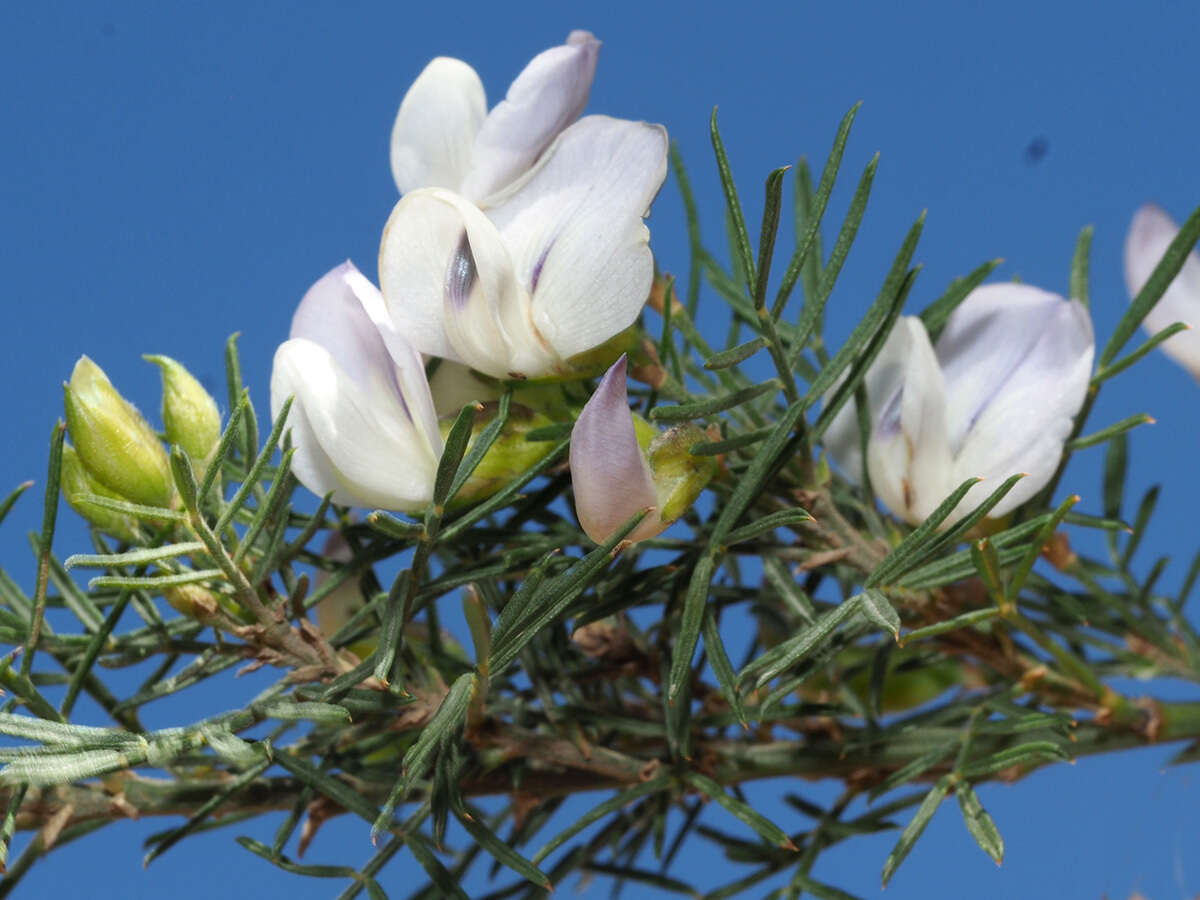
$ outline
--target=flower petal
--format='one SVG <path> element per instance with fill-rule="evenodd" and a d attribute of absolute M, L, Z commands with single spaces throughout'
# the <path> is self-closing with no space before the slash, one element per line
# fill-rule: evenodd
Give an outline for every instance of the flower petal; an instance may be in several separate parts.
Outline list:
<path fill-rule="evenodd" d="M 577 514 L 583 529 L 592 540 L 601 543 L 632 515 L 643 509 L 657 506 L 657 498 L 650 469 L 637 439 L 626 388 L 626 356 L 622 356 L 608 371 L 578 417 L 572 431 L 569 458 Z M 661 532 L 665 527 L 654 510 L 642 521 L 628 539 L 639 540 Z"/>
<path fill-rule="evenodd" d="M 551 48 L 537 55 L 512 83 L 505 98 L 488 115 L 476 137 L 472 169 L 460 188 L 462 194 L 475 201 L 482 201 L 505 187 L 531 167 L 558 134 L 579 117 L 587 103 L 596 65 L 600 43 L 588 31 L 573 31 L 564 45 Z"/>
<path fill-rule="evenodd" d="M 884 408 L 897 403 L 896 398 L 903 388 L 911 342 L 911 329 L 909 325 L 902 327 L 898 324 L 891 333 L 863 379 L 868 403 L 868 422 L 873 429 Z M 856 401 L 852 398 L 841 408 L 828 427 L 823 438 L 823 445 L 829 457 L 847 479 L 856 484 L 860 483 L 863 475 L 863 461 L 857 417 Z M 823 401 L 828 402 L 841 383 L 841 379 L 825 394 Z"/>
<path fill-rule="evenodd" d="M 667 137 L 661 126 L 590 115 L 566 129 L 541 159 L 536 168 L 510 188 L 488 211 L 510 250 L 519 283 L 532 294 L 533 322 L 555 352 L 564 359 L 597 346 L 632 324 L 648 296 L 653 277 L 653 259 L 649 246 L 649 232 L 642 220 L 666 175 Z"/>
<path fill-rule="evenodd" d="M 394 325 L 419 351 L 464 363 L 480 371 L 502 378 L 540 374 L 553 368 L 556 359 L 532 326 L 529 297 L 514 277 L 512 261 L 498 231 L 481 211 L 457 194 L 440 188 L 410 192 L 397 204 L 385 228 L 380 254 L 380 271 L 386 305 Z"/>
<path fill-rule="evenodd" d="M 374 379 L 381 379 L 394 389 L 407 416 L 417 424 L 435 454 L 440 456 L 442 441 L 432 398 L 420 356 L 392 325 L 379 290 L 349 260 L 331 270 L 309 289 L 293 317 L 290 337 L 308 339 L 325 348 L 349 378 L 367 390 Z"/>
<path fill-rule="evenodd" d="M 1147 281 L 1179 229 L 1173 220 L 1156 204 L 1145 204 L 1134 216 L 1125 242 L 1124 259 L 1126 285 L 1131 298 L 1135 297 Z M 1200 254 L 1194 249 L 1188 256 L 1181 270 L 1143 322 L 1143 327 L 1152 334 L 1177 322 L 1200 323 Z M 1174 335 L 1162 345 L 1162 350 L 1200 379 L 1200 331 L 1195 330 Z"/>
<path fill-rule="evenodd" d="M 954 470 L 957 483 L 972 475 L 986 479 L 964 499 L 964 508 L 980 501 L 1007 477 L 1022 472 L 1027 474 L 991 513 L 1000 516 L 1036 495 L 1052 477 L 1087 391 L 1095 351 L 1091 319 L 1083 305 L 1027 285 L 999 284 L 977 288 L 948 320 L 936 347 L 947 385 L 947 411 L 951 443 L 956 455 Z"/>
<path fill-rule="evenodd" d="M 465 404 L 471 403 L 494 401 L 499 399 L 503 392 L 495 381 L 486 378 L 465 365 L 447 360 L 440 360 L 430 376 L 429 384 L 438 417 L 456 416 Z"/>
<path fill-rule="evenodd" d="M 925 328 L 918 317 L 901 317 L 887 343 L 881 357 L 893 371 L 899 373 L 902 361 L 902 379 L 873 418 L 871 438 L 868 444 L 868 469 L 876 495 L 893 513 L 914 524 L 922 522 L 957 485 L 950 476 L 951 454 L 945 427 L 945 384 Z"/>
<path fill-rule="evenodd" d="M 458 189 L 470 170 L 475 139 L 487 115 L 486 98 L 483 86 L 476 72 L 463 61 L 439 56 L 428 64 L 407 92 L 399 108 L 391 136 L 391 163 L 394 179 L 401 193 L 424 187 L 444 187 Z"/>
<path fill-rule="evenodd" d="M 292 433 L 295 448 L 294 470 L 304 486 L 321 495 L 332 490 L 334 502 L 407 511 L 417 510 L 430 500 L 437 459 L 428 443 L 404 412 L 400 399 L 381 374 L 359 381 L 348 375 L 328 349 L 308 339 L 299 337 L 286 342 L 276 351 L 271 382 L 272 411 L 277 415 L 286 397 L 293 396 Z"/>

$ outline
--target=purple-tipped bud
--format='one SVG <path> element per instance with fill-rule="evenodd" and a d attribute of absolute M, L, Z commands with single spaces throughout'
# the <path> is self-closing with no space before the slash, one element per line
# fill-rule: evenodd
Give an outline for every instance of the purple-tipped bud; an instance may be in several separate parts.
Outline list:
<path fill-rule="evenodd" d="M 578 417 L 573 429 L 570 448 L 570 464 L 578 517 L 585 533 L 598 543 L 603 542 L 622 524 L 638 511 L 659 506 L 651 471 L 637 436 L 626 389 L 626 358 L 623 354 L 608 371 Z M 628 537 L 632 540 L 640 540 L 661 532 L 665 526 L 655 508 Z"/>

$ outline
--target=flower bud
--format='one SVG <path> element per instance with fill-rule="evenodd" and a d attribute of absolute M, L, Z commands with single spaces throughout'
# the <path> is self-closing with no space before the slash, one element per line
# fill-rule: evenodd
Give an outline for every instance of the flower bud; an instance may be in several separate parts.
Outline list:
<path fill-rule="evenodd" d="M 128 543 L 138 543 L 139 536 L 136 522 L 128 516 L 83 502 L 82 497 L 90 494 L 117 500 L 124 499 L 94 479 L 81 462 L 74 447 L 66 444 L 63 449 L 60 479 L 61 491 L 68 504 L 83 518 L 102 531 Z"/>
<path fill-rule="evenodd" d="M 679 518 L 695 501 L 701 492 L 717 472 L 719 465 L 715 456 L 697 456 L 689 452 L 690 447 L 706 439 L 705 432 L 695 425 L 687 423 L 672 428 L 655 438 L 648 448 L 648 458 L 659 503 L 659 514 L 663 521 L 669 523 Z"/>
<path fill-rule="evenodd" d="M 122 498 L 145 505 L 161 507 L 169 507 L 173 494 L 172 481 L 166 453 L 157 435 L 135 408 L 119 394 L 99 367 L 84 355 L 76 364 L 69 382 L 64 384 L 64 402 L 66 422 L 80 461 L 94 479 Z"/>
<path fill-rule="evenodd" d="M 163 596 L 171 607 L 182 614 L 205 624 L 212 624 L 220 621 L 220 606 L 212 593 L 202 587 L 192 584 L 185 584 L 166 589 Z"/>
<path fill-rule="evenodd" d="M 528 441 L 524 438 L 532 430 L 553 424 L 552 419 L 515 402 L 511 407 L 508 422 L 451 502 L 452 507 L 466 505 L 488 497 L 500 490 L 543 458 L 555 445 L 549 441 Z M 495 417 L 499 404 L 489 402 L 479 405 L 466 453 L 470 452 L 480 434 Z M 447 435 L 453 420 L 448 418 L 441 421 L 443 438 Z"/>
<path fill-rule="evenodd" d="M 186 450 L 200 476 L 204 473 L 207 462 L 219 442 L 221 434 L 220 415 L 215 401 L 199 382 L 179 363 L 167 357 L 158 355 L 146 355 L 144 359 L 159 366 L 162 372 L 163 386 L 162 418 L 166 437 L 169 443 L 177 445 Z"/>
<path fill-rule="evenodd" d="M 682 425 L 661 434 L 629 409 L 625 377 L 626 359 L 624 355 L 611 367 L 581 412 L 572 431 L 570 462 L 577 511 L 583 531 L 600 544 L 633 515 L 644 508 L 652 510 L 627 537 L 631 541 L 643 540 L 661 532 L 687 510 L 716 473 L 719 465 L 715 457 L 691 455 L 688 449 L 705 435 L 693 425 Z"/>

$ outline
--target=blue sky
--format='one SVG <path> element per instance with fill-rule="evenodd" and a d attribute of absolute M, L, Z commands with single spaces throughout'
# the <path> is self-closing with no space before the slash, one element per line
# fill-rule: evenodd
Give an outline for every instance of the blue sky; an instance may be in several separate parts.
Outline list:
<path fill-rule="evenodd" d="M 706 128 L 714 104 L 752 222 L 766 172 L 806 154 L 820 167 L 843 112 L 863 100 L 831 212 L 841 216 L 857 175 L 877 150 L 882 157 L 866 219 L 830 307 L 830 334 L 844 336 L 873 296 L 909 223 L 925 208 L 930 212 L 917 258 L 926 264 L 909 303 L 915 311 L 980 262 L 1000 255 L 1008 261 L 998 274 L 1064 292 L 1071 252 L 1081 226 L 1094 224 L 1092 289 L 1097 335 L 1105 339 L 1127 302 L 1120 271 L 1120 245 L 1133 210 L 1152 198 L 1181 220 L 1200 202 L 1196 43 L 1200 9 L 1195 3 L 969 3 L 585 4 L 202 3 L 6 3 L 0 11 L 0 250 L 7 350 L 1 357 L 0 491 L 44 475 L 46 439 L 61 408 L 61 382 L 84 351 L 145 411 L 157 409 L 159 375 L 139 355 L 165 352 L 221 390 L 223 341 L 240 330 L 244 371 L 262 413 L 272 354 L 308 284 L 347 256 L 373 275 L 379 231 L 396 197 L 386 158 L 391 119 L 408 84 L 433 55 L 460 56 L 478 68 L 493 103 L 531 55 L 585 26 L 604 41 L 590 111 L 665 122 L 690 167 L 710 246 L 721 246 L 722 206 Z M 1008 857 L 999 870 L 971 842 L 952 803 L 941 812 L 886 892 L 892 897 L 1002 897 L 1183 898 L 1200 891 L 1200 793 L 1196 769 L 1162 770 L 1169 751 L 1153 749 L 1046 771 L 1020 784 L 987 786 L 980 794 L 1006 837 Z M 209 896 L 215 871 L 236 896 L 326 897 L 340 888 L 280 874 L 218 832 L 187 843 L 141 873 L 139 841 L 163 822 L 117 826 L 56 854 L 29 877 L 23 896 L 71 896 L 85 885 L 91 897 Z M 1200 433 L 1200 386 L 1163 357 L 1153 356 L 1103 394 L 1091 421 L 1096 427 L 1142 411 L 1159 420 L 1132 437 L 1133 491 L 1163 479 L 1168 487 L 1145 543 L 1176 558 L 1163 585 L 1177 584 L 1194 548 L 1200 481 L 1192 475 Z M 879 896 L 878 873 L 893 835 L 846 844 L 821 860 L 814 875 L 868 897 Z M 678 190 L 669 181 L 653 210 L 653 244 L 661 268 L 683 274 L 688 260 Z M 41 519 L 32 491 L 0 529 L 0 560 L 24 584 L 33 580 L 25 533 Z M 314 861 L 366 860 L 366 828 L 349 820 L 333 824 L 313 848 Z M 1099 451 L 1073 465 L 1064 485 L 1099 512 Z M 195 717 L 239 702 L 253 685 L 230 683 L 164 715 Z M 730 870 L 698 846 L 681 868 L 703 887 Z M 399 897 L 418 869 L 401 858 L 382 880 Z M 84 546 L 85 534 L 68 514 L 57 545 L 62 553 Z M 269 841 L 274 820 L 236 829 Z M 582 895 L 607 896 L 607 885 L 597 880 Z"/>

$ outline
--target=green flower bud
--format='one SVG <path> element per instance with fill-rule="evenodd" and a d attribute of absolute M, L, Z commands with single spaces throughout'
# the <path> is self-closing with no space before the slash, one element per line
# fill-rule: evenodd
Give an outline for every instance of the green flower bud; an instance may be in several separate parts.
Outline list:
<path fill-rule="evenodd" d="M 628 354 L 637 361 L 642 353 L 643 334 L 639 326 L 635 324 L 613 336 L 598 346 L 571 357 L 567 360 L 567 370 L 562 376 L 551 376 L 550 380 L 572 380 L 600 375 L 607 371 L 619 357 Z"/>
<path fill-rule="evenodd" d="M 500 490 L 547 455 L 555 444 L 550 441 L 527 441 L 524 436 L 532 430 L 554 424 L 551 419 L 522 405 L 513 403 L 507 424 L 451 503 L 453 509 L 484 499 Z M 477 413 L 466 453 L 470 453 L 481 432 L 495 417 L 498 407 L 497 403 L 484 403 Z M 441 426 L 443 437 L 448 435 L 452 419 L 442 419 Z"/>
<path fill-rule="evenodd" d="M 220 621 L 220 607 L 212 593 L 198 585 L 188 584 L 165 589 L 163 596 L 171 607 L 182 614 L 206 624 L 210 624 Z"/>
<path fill-rule="evenodd" d="M 74 447 L 65 444 L 61 464 L 60 485 L 63 496 L 69 505 L 82 517 L 100 530 L 128 543 L 139 543 L 137 523 L 131 517 L 82 502 L 82 497 L 89 494 L 119 500 L 124 499 L 93 478 L 82 463 Z"/>
<path fill-rule="evenodd" d="M 654 439 L 649 446 L 647 455 L 658 500 L 659 515 L 664 523 L 674 522 L 693 504 L 699 495 L 717 473 L 719 464 L 714 455 L 697 456 L 688 452 L 691 446 L 706 439 L 705 431 L 689 423 L 671 428 Z"/>
<path fill-rule="evenodd" d="M 100 368 L 84 355 L 76 364 L 69 382 L 64 384 L 64 403 L 67 426 L 81 462 L 94 479 L 122 498 L 145 505 L 163 507 L 169 506 L 173 495 L 172 478 L 166 453 L 157 435 L 135 408 L 118 393 Z"/>
<path fill-rule="evenodd" d="M 583 531 L 600 544 L 633 515 L 646 509 L 648 513 L 625 539 L 634 543 L 659 534 L 689 508 L 720 468 L 715 456 L 692 456 L 689 448 L 706 437 L 702 430 L 691 424 L 680 425 L 661 434 L 641 417 L 631 413 L 626 388 L 626 357 L 622 357 L 608 372 L 578 416 L 572 432 L 569 461 L 577 511 Z"/>
<path fill-rule="evenodd" d="M 202 476 L 206 466 L 221 437 L 220 415 L 215 401 L 198 381 L 181 364 L 170 358 L 158 355 L 145 355 L 144 359 L 159 366 L 162 372 L 163 386 L 162 418 L 167 441 L 185 449 L 194 464 L 198 476 Z"/>

